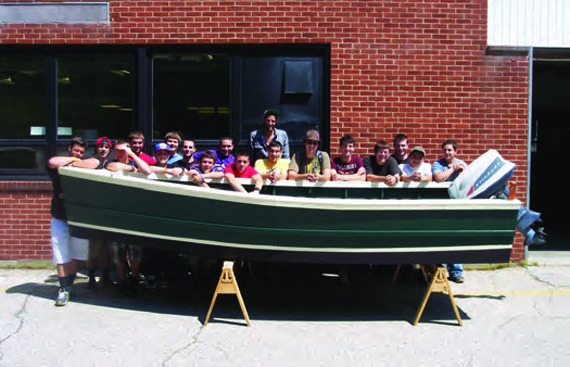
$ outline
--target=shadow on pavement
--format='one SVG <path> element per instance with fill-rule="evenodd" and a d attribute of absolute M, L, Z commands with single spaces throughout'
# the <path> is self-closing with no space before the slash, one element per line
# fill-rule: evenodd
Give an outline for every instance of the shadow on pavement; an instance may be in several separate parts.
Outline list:
<path fill-rule="evenodd" d="M 337 277 L 324 277 L 320 271 L 296 271 L 292 271 L 252 277 L 247 271 L 236 271 L 236 277 L 251 320 L 286 321 L 316 321 L 320 322 L 351 321 L 407 321 L 411 323 L 419 307 L 426 288 L 426 284 L 415 279 L 401 279 L 392 287 L 392 273 L 388 271 L 377 272 L 365 270 L 351 271 L 348 283 Z M 217 276 L 201 282 L 189 277 L 169 281 L 167 288 L 161 288 L 151 291 L 141 283 L 136 296 L 127 296 L 112 288 L 99 288 L 95 293 L 88 290 L 85 276 L 78 278 L 70 302 L 109 308 L 195 317 L 203 323 L 217 283 Z M 419 323 L 435 323 L 445 325 L 458 325 L 447 295 L 432 293 Z M 220 295 L 215 305 L 210 322 L 242 325 L 243 318 L 237 299 L 234 295 Z M 58 290 L 57 277 L 50 276 L 42 283 L 25 283 L 9 288 L 5 294 L 22 294 L 53 301 Z M 463 320 L 468 320 L 469 316 L 459 308 L 460 315 Z M 498 300 L 502 297 L 484 297 Z M 458 296 L 455 298 L 466 298 L 472 296 Z"/>

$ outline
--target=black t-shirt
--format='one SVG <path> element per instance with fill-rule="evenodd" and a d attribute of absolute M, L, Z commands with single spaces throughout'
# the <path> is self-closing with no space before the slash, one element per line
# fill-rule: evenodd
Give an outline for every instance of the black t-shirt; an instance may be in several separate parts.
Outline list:
<path fill-rule="evenodd" d="M 65 221 L 67 220 L 67 218 L 64 205 L 62 188 L 59 174 L 57 168 L 50 168 L 48 162 L 46 162 L 46 171 L 52 182 L 53 190 L 53 195 L 51 201 L 50 213 L 52 217 Z"/>
<path fill-rule="evenodd" d="M 395 159 L 398 165 L 403 164 L 409 163 L 409 156 L 402 160 L 397 158 L 393 153 L 391 156 L 391 157 Z"/>
<path fill-rule="evenodd" d="M 393 157 L 389 157 L 383 165 L 379 165 L 376 161 L 375 155 L 371 155 L 363 159 L 363 163 L 366 170 L 366 174 L 371 174 L 379 176 L 395 175 L 397 174 L 401 175 L 401 172 L 396 161 Z"/>
<path fill-rule="evenodd" d="M 175 166 L 177 167 L 181 167 L 187 170 L 190 170 L 190 168 L 199 164 L 198 160 L 195 159 L 191 162 L 184 162 L 183 160 L 179 160 L 174 163 Z"/>

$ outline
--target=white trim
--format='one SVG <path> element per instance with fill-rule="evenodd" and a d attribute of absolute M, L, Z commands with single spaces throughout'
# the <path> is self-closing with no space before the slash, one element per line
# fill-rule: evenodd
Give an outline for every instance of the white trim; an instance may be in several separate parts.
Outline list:
<path fill-rule="evenodd" d="M 518 210 L 521 205 L 521 201 L 491 200 L 479 199 L 475 200 L 461 199 L 396 199 L 390 200 L 376 199 L 344 199 L 312 198 L 282 196 L 260 195 L 221 190 L 203 188 L 191 185 L 152 180 L 144 178 L 113 173 L 105 170 L 94 170 L 66 167 L 58 169 L 62 175 L 115 185 L 134 187 L 150 191 L 159 192 L 183 196 L 191 196 L 206 199 L 255 205 L 303 208 L 326 210 L 339 210 L 339 206 L 344 210 L 478 210 L 498 210 L 502 209 L 511 210 Z M 343 187 L 353 187 L 348 184 Z"/>
<path fill-rule="evenodd" d="M 237 243 L 233 242 L 226 242 L 188 238 L 182 238 L 173 236 L 159 235 L 154 233 L 128 230 L 103 226 L 99 226 L 72 221 L 67 223 L 74 226 L 122 234 L 134 235 L 143 237 L 181 242 L 192 243 L 222 247 L 227 247 L 254 250 L 290 251 L 297 252 L 354 253 L 379 253 L 412 252 L 457 251 L 484 250 L 497 250 L 512 249 L 512 244 L 498 245 L 474 245 L 460 246 L 438 247 L 414 247 L 392 248 L 342 248 L 338 247 L 332 248 L 325 248 L 305 246 L 297 246 L 293 247 L 285 246 L 278 246 L 266 244 Z"/>

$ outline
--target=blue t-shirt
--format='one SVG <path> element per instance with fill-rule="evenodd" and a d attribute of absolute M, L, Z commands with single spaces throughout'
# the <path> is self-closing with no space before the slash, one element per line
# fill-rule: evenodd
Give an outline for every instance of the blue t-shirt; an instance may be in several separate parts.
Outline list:
<path fill-rule="evenodd" d="M 445 171 L 451 167 L 444 158 L 437 160 L 432 166 L 432 174 L 441 172 Z M 458 176 L 460 172 L 458 171 L 454 171 L 447 179 L 446 181 L 451 181 L 455 180 Z M 455 158 L 454 163 L 465 164 L 465 162 L 459 159 Z"/>

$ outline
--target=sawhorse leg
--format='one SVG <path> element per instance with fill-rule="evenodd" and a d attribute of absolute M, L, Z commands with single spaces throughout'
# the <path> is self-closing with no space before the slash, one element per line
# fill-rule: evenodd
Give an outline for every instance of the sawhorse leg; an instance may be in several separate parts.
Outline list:
<path fill-rule="evenodd" d="M 220 277 L 204 323 L 204 326 L 206 326 L 208 322 L 210 317 L 217 298 L 218 294 L 235 294 L 237 298 L 245 320 L 247 325 L 250 326 L 250 320 L 237 283 L 233 270 L 234 261 L 225 261 L 223 265 L 222 272 Z"/>
<path fill-rule="evenodd" d="M 447 293 L 451 302 L 454 311 L 460 327 L 462 325 L 462 321 L 457 308 L 449 282 L 446 275 L 446 269 L 443 267 L 438 267 L 432 266 L 422 265 L 422 271 L 425 273 L 431 270 L 432 272 L 432 277 L 427 289 L 424 295 L 421 305 L 418 311 L 414 320 L 413 325 L 417 325 L 420 319 L 429 298 L 432 292 L 440 292 Z"/>

